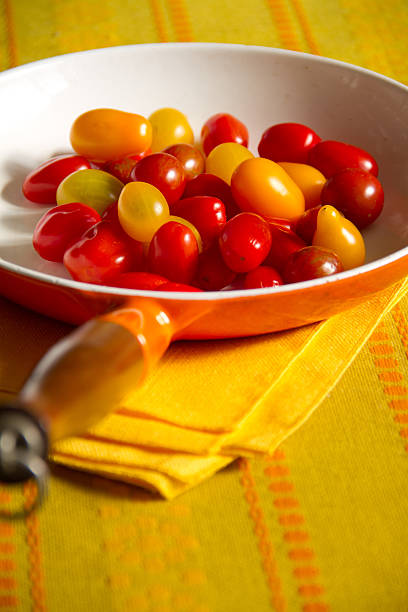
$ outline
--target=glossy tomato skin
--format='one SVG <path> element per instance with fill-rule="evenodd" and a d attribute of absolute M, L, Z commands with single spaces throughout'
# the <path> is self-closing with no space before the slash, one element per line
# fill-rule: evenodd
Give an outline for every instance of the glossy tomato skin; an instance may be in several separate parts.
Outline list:
<path fill-rule="evenodd" d="M 343 266 L 341 261 L 337 255 L 332 251 L 325 248 L 314 246 L 307 246 L 295 252 L 290 255 L 282 274 L 285 283 L 294 283 L 313 279 L 331 275 L 343 271 Z"/>
<path fill-rule="evenodd" d="M 236 277 L 236 273 L 231 270 L 226 264 L 221 254 L 217 240 L 206 250 L 199 255 L 197 270 L 193 283 L 205 291 L 218 291 L 231 284 Z"/>
<path fill-rule="evenodd" d="M 86 231 L 79 241 L 69 248 L 64 254 L 63 263 L 74 280 L 99 284 L 108 284 L 121 273 L 136 269 L 143 264 L 143 245 L 129 238 L 123 231 L 119 231 L 115 225 L 106 221 L 101 221 Z"/>
<path fill-rule="evenodd" d="M 180 292 L 201 292 L 202 290 L 197 287 L 190 285 L 182 283 L 178 283 L 169 281 L 160 286 L 159 290 L 161 291 Z"/>
<path fill-rule="evenodd" d="M 210 173 L 203 173 L 187 183 L 183 195 L 183 199 L 194 196 L 212 196 L 221 200 L 225 207 L 227 219 L 229 219 L 237 214 L 241 211 L 237 205 L 232 195 L 231 188 L 222 178 Z"/>
<path fill-rule="evenodd" d="M 270 287 L 278 286 L 284 284 L 281 276 L 277 270 L 269 266 L 262 265 L 247 273 L 245 276 L 243 284 L 245 289 L 250 289 Z"/>
<path fill-rule="evenodd" d="M 190 284 L 193 279 L 196 272 L 199 252 L 197 241 L 193 233 L 186 225 L 173 221 L 168 221 L 161 226 L 153 236 L 149 246 L 148 255 L 148 268 L 150 272 L 164 276 L 173 282 L 186 284 Z"/>
<path fill-rule="evenodd" d="M 101 169 L 111 174 L 125 184 L 131 181 L 131 172 L 138 161 L 151 153 L 151 149 L 149 147 L 148 149 L 139 154 L 129 155 L 118 159 L 112 160 L 100 165 L 100 169 Z"/>
<path fill-rule="evenodd" d="M 125 272 L 120 274 L 109 284 L 116 287 L 143 290 L 160 290 L 161 285 L 168 283 L 168 279 L 162 276 L 142 271 L 135 272 Z"/>
<path fill-rule="evenodd" d="M 163 195 L 170 206 L 179 199 L 183 194 L 186 182 L 183 166 L 178 159 L 167 153 L 160 152 L 149 155 L 138 161 L 132 170 L 130 175 L 132 181 L 139 181 L 151 184 L 157 188 Z"/>
<path fill-rule="evenodd" d="M 371 154 L 362 149 L 355 146 L 338 141 L 330 140 L 326 140 L 320 142 L 310 150 L 307 163 L 318 169 L 326 178 L 330 178 L 334 174 L 346 168 L 358 168 L 377 176 L 378 174 L 378 167 L 377 163 Z"/>
<path fill-rule="evenodd" d="M 101 220 L 99 213 L 92 208 L 80 203 L 70 203 L 60 206 L 56 206 L 45 213 L 37 223 L 33 235 L 33 245 L 35 249 L 41 257 L 47 260 L 57 262 L 62 262 L 65 251 L 76 242 L 77 242 L 86 231 Z"/>
<path fill-rule="evenodd" d="M 308 163 L 308 154 L 321 139 L 311 128 L 305 125 L 297 123 L 280 123 L 272 126 L 265 130 L 258 145 L 258 151 L 260 156 L 276 162 Z"/>
<path fill-rule="evenodd" d="M 232 142 L 248 147 L 249 136 L 247 127 L 239 119 L 228 113 L 217 113 L 209 118 L 204 124 L 201 131 L 201 139 L 204 152 L 208 156 L 212 149 L 218 145 L 223 143 Z"/>
<path fill-rule="evenodd" d="M 70 174 L 78 170 L 91 169 L 91 164 L 85 157 L 78 155 L 62 155 L 51 159 L 45 162 L 28 174 L 23 183 L 22 190 L 25 197 L 32 202 L 51 205 L 56 203 L 56 194 L 59 184 Z"/>
<path fill-rule="evenodd" d="M 172 155 L 178 159 L 181 164 L 182 164 L 186 180 L 189 181 L 204 172 L 205 164 L 204 158 L 200 150 L 196 147 L 190 144 L 184 143 L 179 143 L 166 148 L 163 152 Z"/>
<path fill-rule="evenodd" d="M 382 211 L 384 200 L 384 194 L 382 186 L 379 180 L 370 173 L 356 168 L 347 168 L 335 174 L 328 179 L 323 188 L 321 198 L 322 204 L 330 204 L 340 211 L 360 229 L 365 228 L 376 220 Z"/>
<path fill-rule="evenodd" d="M 260 265 L 268 255 L 271 245 L 271 234 L 268 224 L 263 218 L 256 214 L 247 212 L 243 212 L 230 219 L 225 226 L 219 237 L 219 243 L 221 254 L 227 266 L 236 273 L 246 273 Z"/>
<path fill-rule="evenodd" d="M 307 245 L 311 245 L 313 238 L 317 225 L 317 217 L 322 205 L 318 205 L 305 211 L 301 217 L 296 221 L 295 231 L 298 236 L 304 240 Z"/>
<path fill-rule="evenodd" d="M 195 226 L 199 233 L 203 242 L 203 247 L 206 248 L 213 240 L 219 236 L 226 223 L 226 214 L 224 204 L 217 198 L 209 196 L 194 196 L 192 197 L 183 199 L 173 205 L 171 212 L 186 219 Z"/>
<path fill-rule="evenodd" d="M 271 233 L 272 243 L 267 257 L 264 263 L 267 265 L 272 267 L 282 274 L 284 268 L 289 257 L 295 252 L 306 246 L 306 243 L 299 236 L 289 229 L 270 223 L 269 228 Z"/>

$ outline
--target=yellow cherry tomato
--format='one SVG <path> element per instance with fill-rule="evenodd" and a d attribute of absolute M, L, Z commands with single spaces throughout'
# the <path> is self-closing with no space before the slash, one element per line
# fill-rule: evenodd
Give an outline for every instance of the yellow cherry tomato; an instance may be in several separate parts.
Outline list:
<path fill-rule="evenodd" d="M 152 152 L 159 152 L 172 145 L 180 143 L 190 144 L 194 144 L 194 134 L 186 116 L 180 110 L 165 107 L 157 110 L 149 116 L 149 120 L 152 126 L 152 141 L 151 146 Z"/>
<path fill-rule="evenodd" d="M 223 143 L 216 146 L 209 154 L 206 160 L 206 167 L 205 172 L 215 175 L 222 179 L 230 185 L 232 175 L 235 170 L 244 160 L 251 159 L 255 156 L 244 146 L 237 143 Z"/>
<path fill-rule="evenodd" d="M 312 208 L 320 204 L 320 199 L 322 188 L 327 179 L 325 177 L 319 170 L 307 164 L 287 162 L 279 162 L 279 164 L 287 173 L 299 187 L 303 194 L 305 199 L 305 209 Z"/>
<path fill-rule="evenodd" d="M 363 264 L 365 259 L 365 246 L 363 238 L 356 226 L 331 205 L 324 205 L 319 211 L 317 218 L 317 224 L 312 243 L 315 246 L 324 247 L 333 251 L 337 254 L 341 261 L 345 270 L 351 269 L 359 266 Z"/>
<path fill-rule="evenodd" d="M 118 200 L 119 195 L 124 185 L 121 181 L 112 175 L 104 171 L 97 169 L 82 169 L 69 174 L 58 186 L 56 194 L 56 203 L 60 205 L 75 202 L 79 202 L 87 205 L 93 208 L 100 214 L 112 203 Z"/>
<path fill-rule="evenodd" d="M 124 231 L 134 239 L 144 243 L 149 242 L 154 234 L 161 225 L 169 220 L 169 208 L 166 200 L 160 191 L 151 184 L 140 181 L 136 181 L 126 184 L 121 193 L 118 202 L 118 211 L 119 221 Z"/>
<path fill-rule="evenodd" d="M 174 221 L 183 224 L 191 230 L 195 237 L 197 242 L 199 252 L 202 252 L 203 249 L 201 236 L 199 232 L 195 226 L 187 220 L 181 217 L 174 215 L 170 215 L 168 221 Z"/>
<path fill-rule="evenodd" d="M 231 184 L 232 193 L 237 204 L 244 211 L 253 212 L 265 217 L 277 217 L 290 220 L 300 217 L 305 209 L 305 201 L 302 191 L 281 166 L 271 160 L 263 158 L 253 158 L 242 162 L 236 169 L 232 175 Z"/>
<path fill-rule="evenodd" d="M 118 159 L 130 154 L 141 154 L 151 146 L 152 136 L 152 128 L 150 122 L 141 115 L 108 108 L 101 108 L 88 111 L 80 115 L 74 122 L 71 128 L 70 135 L 71 145 L 76 152 L 91 160 L 105 162 L 111 160 Z"/>

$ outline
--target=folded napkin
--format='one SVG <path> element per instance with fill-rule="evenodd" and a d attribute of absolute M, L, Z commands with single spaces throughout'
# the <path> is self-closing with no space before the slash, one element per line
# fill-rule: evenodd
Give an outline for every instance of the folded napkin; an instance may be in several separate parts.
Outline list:
<path fill-rule="evenodd" d="M 137 484 L 158 492 L 166 498 L 172 498 L 212 475 L 239 456 L 272 453 L 280 443 L 306 420 L 334 386 L 380 320 L 397 302 L 408 289 L 408 279 L 379 294 L 363 304 L 323 322 L 288 331 L 252 338 L 213 341 L 180 341 L 173 344 L 155 370 L 141 388 L 134 389 L 112 413 L 83 435 L 58 442 L 51 450 L 51 460 L 74 468 Z M 59 323 L 0 299 L 0 390 L 4 399 L 16 393 L 36 362 L 49 347 L 70 330 L 69 326 Z"/>

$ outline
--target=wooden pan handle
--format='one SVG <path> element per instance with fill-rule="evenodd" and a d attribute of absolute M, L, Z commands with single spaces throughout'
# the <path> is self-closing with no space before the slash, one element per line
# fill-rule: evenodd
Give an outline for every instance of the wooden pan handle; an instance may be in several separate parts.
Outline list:
<path fill-rule="evenodd" d="M 31 449 L 33 454 L 46 455 L 48 442 L 83 432 L 110 412 L 130 390 L 142 381 L 151 367 L 167 349 L 177 326 L 158 301 L 145 299 L 131 301 L 125 307 L 91 320 L 54 345 L 36 366 L 20 393 L 15 407 L 0 407 L 0 480 L 22 480 L 30 476 L 33 470 L 22 470 L 21 460 L 13 462 L 13 456 L 24 451 L 26 455 Z M 35 450 L 32 443 L 26 437 L 35 437 Z"/>

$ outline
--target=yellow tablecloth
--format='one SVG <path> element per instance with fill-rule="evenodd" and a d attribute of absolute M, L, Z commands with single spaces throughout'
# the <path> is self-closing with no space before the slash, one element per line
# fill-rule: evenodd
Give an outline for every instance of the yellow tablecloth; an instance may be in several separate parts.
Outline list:
<path fill-rule="evenodd" d="M 268 458 L 242 458 L 173 501 L 164 501 L 136 487 L 55 466 L 46 505 L 22 522 L 0 522 L 0 610 L 67 612 L 96 611 L 197 612 L 332 611 L 405 612 L 408 608 L 408 500 L 406 490 L 408 439 L 408 297 L 403 298 L 382 321 L 343 376 L 309 420 Z M 365 66 L 407 83 L 408 79 L 408 5 L 402 0 L 389 2 L 346 0 L 236 0 L 197 2 L 193 0 L 3 0 L 0 4 L 0 69 L 67 52 L 120 44 L 175 41 L 205 41 L 260 44 L 315 53 Z M 66 327 L 7 304 L 7 310 L 33 334 L 26 344 L 48 346 L 66 331 Z M 10 354 L 10 377 L 16 370 L 18 357 Z M 28 485 L 23 492 L 27 503 L 34 492 Z M 1 490 L 0 497 L 7 500 L 7 491 Z"/>

